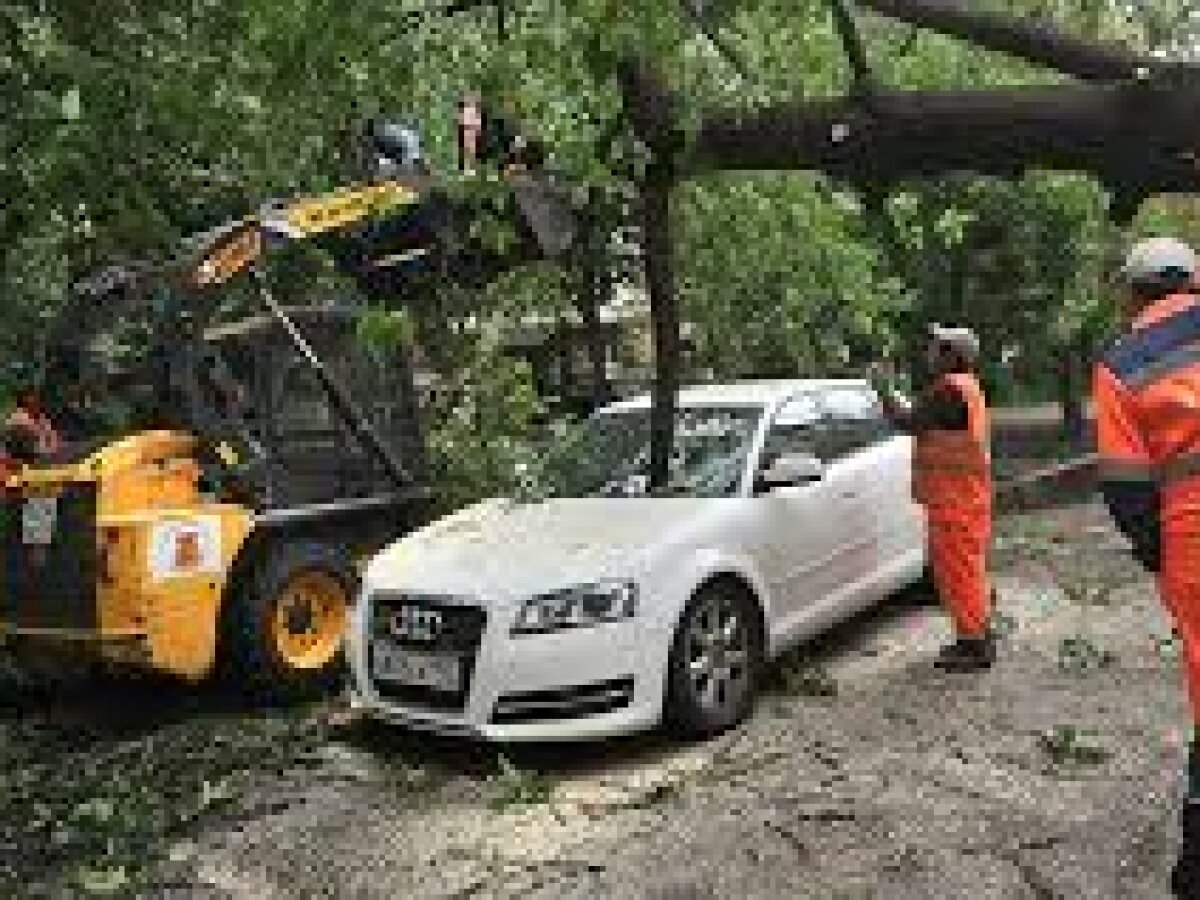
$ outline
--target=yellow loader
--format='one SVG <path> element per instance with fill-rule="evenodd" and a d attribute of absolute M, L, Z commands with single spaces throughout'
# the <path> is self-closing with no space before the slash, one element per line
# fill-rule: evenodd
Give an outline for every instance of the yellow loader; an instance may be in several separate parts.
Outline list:
<path fill-rule="evenodd" d="M 76 385 L 87 380 L 89 352 L 79 340 L 84 322 L 119 323 L 132 309 L 153 310 L 149 359 L 126 388 L 142 387 L 149 396 L 134 431 L 23 467 L 5 486 L 0 532 L 0 650 L 17 659 L 68 654 L 110 666 L 142 669 L 196 682 L 223 671 L 248 691 L 279 699 L 309 693 L 335 681 L 342 663 L 343 633 L 356 593 L 356 564 L 367 554 L 421 523 L 428 499 L 272 293 L 257 263 L 274 241 L 291 241 L 331 232 L 385 209 L 400 216 L 422 198 L 414 188 L 394 180 L 278 207 L 195 239 L 182 256 L 163 263 L 109 269 L 79 286 L 72 299 L 73 310 L 47 350 L 44 371 Z M 272 444 L 261 414 L 273 401 L 254 403 L 217 344 L 203 338 L 212 318 L 194 315 L 220 286 L 244 272 L 252 281 L 292 365 L 304 369 L 331 413 L 330 454 L 310 483 L 333 486 L 332 495 L 288 499 L 284 460 Z M 348 496 L 338 494 L 334 472 L 343 459 L 356 453 L 373 475 Z"/>
<path fill-rule="evenodd" d="M 284 698 L 329 685 L 342 666 L 343 632 L 356 592 L 356 563 L 429 518 L 430 497 L 392 451 L 399 447 L 419 474 L 423 453 L 411 377 L 367 379 L 373 407 L 385 396 L 400 396 L 402 408 L 387 415 L 402 427 L 387 440 L 321 358 L 287 309 L 275 301 L 261 266 L 272 247 L 312 240 L 371 298 L 382 305 L 433 282 L 478 286 L 517 264 L 567 255 L 576 231 L 568 191 L 536 160 L 490 150 L 482 159 L 502 166 L 518 241 L 501 252 L 472 236 L 480 205 L 437 188 L 411 131 L 376 122 L 359 150 L 369 181 L 325 195 L 266 205 L 255 215 L 196 237 L 169 261 L 110 268 L 79 284 L 47 345 L 47 370 L 77 393 L 91 352 L 79 343 L 98 320 L 108 329 L 149 310 L 149 326 L 133 340 L 150 344 L 139 371 L 119 391 L 140 396 L 138 423 L 109 440 L 70 450 L 65 458 L 29 464 L 6 484 L 0 519 L 0 649 L 18 657 L 75 651 L 92 660 L 198 680 L 224 670 L 245 690 Z M 204 340 L 213 327 L 214 293 L 239 276 L 247 276 L 286 354 L 239 370 L 223 344 Z M 316 399 L 330 412 L 324 451 L 314 464 L 309 432 L 300 428 L 290 455 L 276 421 L 281 411 L 312 408 Z M 313 389 L 293 400 L 270 385 L 297 367 Z M 351 456 L 358 458 L 361 478 L 339 477 Z M 311 490 L 296 491 L 295 469 L 307 468 Z"/>

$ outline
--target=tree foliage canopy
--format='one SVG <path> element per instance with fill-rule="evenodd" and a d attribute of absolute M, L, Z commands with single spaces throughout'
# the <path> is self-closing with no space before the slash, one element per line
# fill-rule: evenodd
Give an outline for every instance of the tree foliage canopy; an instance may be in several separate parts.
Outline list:
<path fill-rule="evenodd" d="M 345 179 L 347 138 L 366 117 L 379 113 L 419 122 L 431 157 L 443 172 L 453 169 L 454 102 L 464 89 L 479 89 L 547 143 L 554 167 L 591 192 L 609 225 L 622 219 L 622 187 L 646 157 L 621 121 L 618 64 L 632 54 L 658 61 L 683 100 L 682 120 L 694 130 L 700 110 L 717 105 L 750 109 L 792 98 L 844 93 L 851 75 L 824 0 L 710 0 L 698 4 L 706 36 L 681 4 L 586 0 L 523 0 L 506 4 L 502 25 L 488 3 L 454 16 L 437 15 L 424 0 L 132 0 L 107 2 L 0 3 L 0 90 L 6 107 L 0 177 L 4 310 L 0 355 L 26 353 L 70 278 L 119 255 L 142 256 L 281 194 L 327 188 Z M 1102 335 L 1112 319 L 1098 276 L 1121 238 L 1104 221 L 1102 191 L 1084 179 L 1034 174 L 1014 184 L 954 179 L 911 187 L 889 202 L 890 235 L 845 187 L 806 173 L 706 176 L 678 191 L 673 206 L 683 315 L 698 325 L 698 363 L 722 377 L 821 371 L 910 347 L 928 318 L 957 318 L 982 328 L 997 390 L 1012 392 L 1014 375 L 998 361 L 1016 356 L 1026 395 L 1058 377 L 1057 359 Z M 1030 66 L 863 12 L 860 25 L 878 80 L 896 87 L 998 86 L 1059 80 Z M 1182 55 L 1194 44 L 1195 23 L 1184 0 L 1133 4 L 1111 0 L 991 0 L 994 9 L 1053 19 L 1076 32 Z M 475 304 L 563 310 L 571 301 L 572 281 L 540 272 L 515 274 L 485 296 L 415 306 L 416 319 L 387 333 L 453 342 L 441 327 L 449 312 Z M 1150 204 L 1134 230 L 1199 236 L 1191 203 Z M 465 350 L 447 343 L 442 364 L 458 365 Z M 487 191 L 483 183 L 466 181 L 458 189 Z M 472 379 L 488 370 L 472 356 Z"/>

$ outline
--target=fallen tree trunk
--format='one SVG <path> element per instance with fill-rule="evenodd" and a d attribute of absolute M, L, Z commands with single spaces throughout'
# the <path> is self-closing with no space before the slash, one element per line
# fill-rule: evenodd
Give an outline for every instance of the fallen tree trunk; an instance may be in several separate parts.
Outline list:
<path fill-rule="evenodd" d="M 1096 477 L 1099 458 L 1097 454 L 1090 453 L 1017 477 L 997 483 L 995 489 L 995 504 L 997 513 L 1008 514 L 1047 508 L 1061 505 L 1065 502 L 1080 501 L 1092 495 L 1096 488 Z"/>
<path fill-rule="evenodd" d="M 693 174 L 708 170 L 816 170 L 859 183 L 887 184 L 960 172 L 1013 178 L 1032 168 L 1090 173 L 1108 185 L 1133 184 L 1152 194 L 1192 191 L 1200 184 L 1200 172 L 1189 155 L 1200 143 L 1200 84 L 1168 90 L 1149 85 L 1060 86 L 1002 90 L 886 92 L 873 97 L 869 111 L 851 100 L 801 101 L 752 113 L 739 110 L 721 110 L 706 115 L 695 142 L 689 171 Z"/>

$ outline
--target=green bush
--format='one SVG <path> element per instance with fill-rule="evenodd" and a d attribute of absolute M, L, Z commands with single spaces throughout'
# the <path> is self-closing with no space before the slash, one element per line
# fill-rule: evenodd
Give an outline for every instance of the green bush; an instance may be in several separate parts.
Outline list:
<path fill-rule="evenodd" d="M 522 470 L 533 463 L 542 430 L 538 422 L 546 411 L 536 392 L 529 366 L 523 361 L 507 359 L 486 344 L 473 348 L 455 388 L 427 414 L 429 447 L 435 487 L 439 500 L 447 509 L 458 508 L 487 497 L 512 494 L 520 488 Z"/>

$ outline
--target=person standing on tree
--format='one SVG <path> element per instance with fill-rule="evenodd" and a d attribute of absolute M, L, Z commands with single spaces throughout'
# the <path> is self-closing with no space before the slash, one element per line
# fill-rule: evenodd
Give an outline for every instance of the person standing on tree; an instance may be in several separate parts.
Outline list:
<path fill-rule="evenodd" d="M 37 387 L 37 380 L 32 366 L 18 362 L 10 367 L 10 374 L 16 384 L 15 404 L 3 425 L 3 449 L 0 453 L 0 479 L 5 479 L 23 466 L 36 462 L 51 459 L 63 450 L 63 442 L 43 403 Z"/>
<path fill-rule="evenodd" d="M 1182 642 L 1193 724 L 1200 721 L 1200 297 L 1196 293 L 1197 256 L 1190 247 L 1172 238 L 1155 238 L 1138 243 L 1130 251 L 1119 273 L 1125 292 L 1121 309 L 1127 330 L 1094 366 L 1093 387 L 1102 494 L 1117 527 L 1130 539 L 1137 561 L 1157 576 L 1161 597 Z M 1181 813 L 1182 845 L 1172 876 L 1172 891 L 1179 897 L 1200 898 L 1200 754 L 1194 729 L 1189 750 L 1187 789 Z"/>
<path fill-rule="evenodd" d="M 460 100 L 458 106 L 457 124 L 458 165 L 459 171 L 468 174 L 473 173 L 483 154 L 484 120 L 482 97 L 478 92 L 468 92 Z"/>
<path fill-rule="evenodd" d="M 943 647 L 934 665 L 948 671 L 968 672 L 989 668 L 995 660 L 995 636 L 991 622 L 994 596 L 988 584 L 986 561 L 991 538 L 992 504 L 989 425 L 985 397 L 975 373 L 980 342 L 970 329 L 932 326 L 927 359 L 931 377 L 929 385 L 911 405 L 885 387 L 879 386 L 886 414 L 898 428 L 913 434 L 913 498 L 926 509 L 928 558 L 937 593 L 954 622 L 955 640 Z"/>

